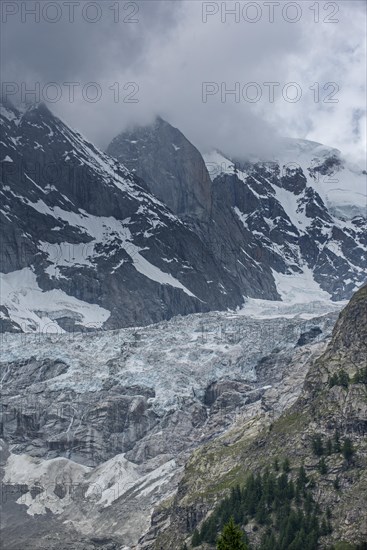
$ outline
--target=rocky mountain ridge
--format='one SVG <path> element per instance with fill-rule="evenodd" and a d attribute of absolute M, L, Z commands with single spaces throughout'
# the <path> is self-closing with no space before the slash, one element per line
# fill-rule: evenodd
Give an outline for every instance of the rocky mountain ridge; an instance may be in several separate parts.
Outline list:
<path fill-rule="evenodd" d="M 240 165 L 215 151 L 205 158 L 179 131 L 160 118 L 151 127 L 132 130 L 117 137 L 108 149 L 120 162 L 103 153 L 53 115 L 44 105 L 33 106 L 22 112 L 5 103 L 1 110 L 3 137 L 0 153 L 2 182 L 1 299 L 0 330 L 54 332 L 106 329 L 144 325 L 177 315 L 205 311 L 235 309 L 251 298 L 295 302 L 345 300 L 366 280 L 366 219 L 363 215 L 363 174 L 346 163 L 334 150 L 299 140 L 293 146 L 293 151 L 277 162 L 254 162 Z M 332 180 L 339 177 L 339 184 L 319 183 L 319 174 Z M 300 165 L 296 167 L 289 164 L 295 148 Z"/>
<path fill-rule="evenodd" d="M 280 295 L 288 300 L 287 287 L 300 286 L 329 294 L 334 301 L 348 298 L 365 282 L 367 262 L 367 191 L 366 173 L 346 161 L 338 150 L 305 140 L 284 140 L 277 159 L 259 160 L 236 160 L 215 150 L 203 156 L 205 164 L 195 148 L 182 136 L 181 132 L 159 117 L 152 125 L 122 133 L 113 140 L 106 151 L 123 163 L 127 163 L 134 172 L 149 181 L 150 189 L 160 199 L 170 195 L 170 205 L 174 212 L 183 218 L 189 218 L 196 232 L 200 234 L 212 251 L 233 275 L 246 296 L 262 297 L 258 290 L 260 278 L 274 300 Z M 193 181 L 197 190 L 208 187 L 208 179 L 212 180 L 209 199 L 200 201 L 205 205 L 206 215 L 195 216 L 192 208 L 182 204 L 182 187 L 189 189 Z M 163 183 L 159 177 L 165 165 Z"/>
<path fill-rule="evenodd" d="M 271 466 L 276 461 L 290 460 L 290 476 L 296 476 L 301 466 L 313 487 L 314 497 L 321 510 L 331 509 L 332 532 L 320 538 L 321 548 L 346 548 L 350 550 L 362 548 L 367 538 L 367 525 L 364 504 L 367 492 L 366 464 L 367 458 L 366 436 L 367 422 L 366 394 L 367 372 L 367 286 L 357 292 L 348 305 L 342 312 L 334 328 L 332 338 L 324 354 L 310 365 L 301 395 L 280 417 L 274 420 L 271 415 L 242 420 L 217 439 L 195 452 L 185 467 L 185 474 L 172 501 L 157 509 L 150 533 L 155 533 L 155 542 L 146 548 L 180 548 L 184 540 L 191 549 L 191 536 L 193 532 L 213 510 L 220 499 L 238 483 L 243 484 L 251 472 L 256 474 Z M 243 528 L 256 549 L 264 529 L 253 523 Z M 350 452 L 342 454 L 341 442 L 348 440 Z M 213 545 L 205 544 L 194 547 L 210 549 Z"/>
<path fill-rule="evenodd" d="M 133 172 L 139 175 L 148 185 L 150 190 L 166 204 L 176 214 L 182 217 L 206 218 L 210 210 L 211 196 L 211 181 L 201 154 L 187 139 L 182 133 L 160 117 L 155 120 L 150 126 L 139 127 L 123 133 L 113 139 L 106 149 L 107 153 L 118 160 Z"/>
<path fill-rule="evenodd" d="M 234 308 L 243 302 L 242 291 L 220 262 L 212 256 L 205 242 L 155 197 L 144 189 L 145 184 L 120 164 L 100 151 L 56 117 L 43 105 L 34 106 L 22 113 L 5 103 L 1 108 L 2 138 L 0 155 L 2 171 L 1 244 L 1 330 L 50 332 L 143 325 L 179 314 Z"/>

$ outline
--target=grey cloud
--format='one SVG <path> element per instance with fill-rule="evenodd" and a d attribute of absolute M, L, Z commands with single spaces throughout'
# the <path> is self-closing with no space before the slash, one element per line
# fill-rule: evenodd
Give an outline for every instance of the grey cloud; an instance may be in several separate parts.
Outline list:
<path fill-rule="evenodd" d="M 18 6 L 19 11 L 17 15 L 9 16 L 7 22 L 2 24 L 3 29 L 3 70 L 6 76 L 18 79 L 24 78 L 24 74 L 30 74 L 44 82 L 53 81 L 61 83 L 65 81 L 97 81 L 106 76 L 117 67 L 121 69 L 131 66 L 138 62 L 148 45 L 151 36 L 160 32 L 174 20 L 174 15 L 177 10 L 176 4 L 157 0 L 146 2 L 108 1 L 90 2 L 86 0 L 75 2 L 73 18 L 75 22 L 70 22 L 70 9 L 67 2 L 59 1 L 61 17 L 59 22 L 51 23 L 42 17 L 42 6 L 44 2 L 29 0 L 26 5 L 29 9 L 37 4 L 41 6 L 40 22 L 35 22 L 32 16 L 26 14 L 26 23 L 21 23 L 22 1 L 15 2 Z M 99 6 L 101 17 L 99 21 L 93 23 L 85 18 L 94 19 L 93 3 Z M 83 17 L 83 10 L 89 3 L 91 11 L 86 11 Z M 119 4 L 119 12 L 111 8 Z M 138 12 L 134 15 L 134 6 L 137 6 Z M 129 22 L 136 19 L 137 23 Z"/>
<path fill-rule="evenodd" d="M 355 111 L 359 113 L 359 129 L 365 119 L 365 77 L 361 69 L 365 62 L 364 37 L 365 4 L 361 2 L 337 2 L 339 23 L 324 24 L 321 19 L 331 12 L 324 1 L 319 3 L 321 23 L 313 22 L 312 2 L 299 2 L 303 15 L 299 22 L 292 24 L 277 15 L 274 23 L 269 23 L 263 2 L 257 2 L 262 8 L 263 18 L 253 25 L 244 21 L 237 23 L 229 17 L 227 24 L 221 23 L 220 13 L 208 18 L 207 24 L 202 22 L 202 1 L 139 1 L 138 23 L 113 23 L 112 0 L 100 2 L 104 17 L 94 25 L 77 16 L 71 25 L 65 18 L 58 23 L 23 24 L 15 18 L 3 25 L 2 79 L 10 81 L 25 81 L 31 85 L 36 79 L 42 83 L 74 81 L 84 84 L 91 81 L 99 83 L 103 93 L 98 103 L 88 102 L 78 93 L 74 103 L 69 103 L 65 88 L 61 100 L 51 105 L 51 109 L 101 147 L 105 147 L 114 135 L 130 125 L 147 123 L 159 114 L 178 127 L 203 151 L 214 146 L 238 156 L 246 154 L 265 155 L 275 148 L 280 135 L 308 138 L 345 149 L 359 159 L 365 146 L 365 136 L 361 131 L 356 144 L 356 120 Z M 224 83 L 229 91 L 238 82 L 241 87 L 248 82 L 258 82 L 264 95 L 258 102 L 252 103 L 241 98 L 238 103 L 229 95 L 222 100 L 220 92 L 202 102 L 202 82 Z M 279 82 L 281 87 L 292 80 L 300 84 L 303 94 L 298 103 L 286 102 L 279 92 L 273 103 L 267 99 L 268 90 L 263 82 Z M 341 87 L 338 104 L 315 103 L 309 87 L 315 82 L 337 81 Z M 136 82 L 138 103 L 128 103 L 125 98 L 132 88 L 123 89 L 128 82 Z M 119 82 L 120 96 L 117 103 L 111 85 Z M 227 2 L 229 8 L 236 2 Z M 121 1 L 120 8 L 128 3 Z"/>

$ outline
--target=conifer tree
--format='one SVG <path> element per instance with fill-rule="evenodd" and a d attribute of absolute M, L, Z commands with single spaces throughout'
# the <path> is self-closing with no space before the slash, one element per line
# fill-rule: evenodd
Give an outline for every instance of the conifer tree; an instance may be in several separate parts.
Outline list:
<path fill-rule="evenodd" d="M 304 488 L 308 481 L 308 477 L 307 477 L 305 469 L 303 465 L 300 466 L 298 476 L 297 478 L 296 485 L 299 490 L 304 489 Z"/>
<path fill-rule="evenodd" d="M 318 463 L 318 468 L 321 475 L 325 475 L 327 472 L 328 471 L 326 463 L 324 458 L 323 456 L 320 460 L 319 465 Z"/>
<path fill-rule="evenodd" d="M 353 456 L 355 452 L 352 442 L 350 439 L 351 438 L 346 438 L 343 443 L 342 449 L 342 453 L 345 459 L 349 462 Z"/>
<path fill-rule="evenodd" d="M 261 498 L 260 502 L 259 502 L 255 518 L 257 522 L 261 525 L 265 524 L 267 519 L 267 515 L 264 498 Z"/>
<path fill-rule="evenodd" d="M 320 530 L 320 534 L 323 536 L 327 535 L 328 533 L 328 527 L 327 522 L 325 518 L 323 518 L 322 521 Z"/>
<path fill-rule="evenodd" d="M 288 458 L 285 458 L 282 465 L 282 468 L 285 473 L 289 473 L 290 471 L 290 462 Z"/>
<path fill-rule="evenodd" d="M 349 384 L 350 380 L 350 378 L 347 372 L 343 369 L 339 372 L 339 385 L 344 387 L 347 388 Z"/>
<path fill-rule="evenodd" d="M 234 523 L 233 516 L 229 521 L 224 527 L 218 539 L 217 544 L 217 550 L 248 550 L 248 546 L 244 541 L 244 536 L 239 526 Z"/>
<path fill-rule="evenodd" d="M 332 454 L 333 450 L 332 442 L 331 439 L 328 439 L 326 445 L 326 453 L 329 457 Z"/>
<path fill-rule="evenodd" d="M 334 436 L 334 451 L 337 453 L 341 452 L 341 448 L 339 432 L 340 431 L 336 430 Z"/>
<path fill-rule="evenodd" d="M 335 373 L 330 377 L 329 382 L 329 387 L 331 388 L 338 385 L 339 381 L 339 378 L 337 374 Z"/>
<path fill-rule="evenodd" d="M 196 528 L 195 530 L 192 537 L 192 546 L 194 547 L 199 546 L 201 542 L 201 538 L 198 530 Z"/>
<path fill-rule="evenodd" d="M 321 434 L 317 434 L 313 437 L 312 442 L 312 447 L 313 451 L 316 456 L 322 456 L 324 452 L 324 450 L 321 436 L 319 435 Z"/>

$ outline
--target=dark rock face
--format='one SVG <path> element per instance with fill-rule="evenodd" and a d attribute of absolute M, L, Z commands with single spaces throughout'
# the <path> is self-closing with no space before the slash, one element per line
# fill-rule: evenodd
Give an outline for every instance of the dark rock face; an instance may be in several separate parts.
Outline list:
<path fill-rule="evenodd" d="M 345 219 L 336 217 L 313 181 L 320 176 L 334 177 L 344 169 L 341 159 L 333 152 L 309 163 L 309 169 L 277 162 L 247 162 L 238 167 L 222 154 L 211 179 L 201 154 L 180 132 L 160 118 L 151 126 L 120 134 L 107 150 L 128 167 L 102 153 L 40 105 L 21 113 L 9 105 L 2 105 L 1 112 L 3 138 L 0 151 L 2 188 L 0 259 L 2 267 L 2 297 L 0 327 L 3 331 L 41 330 L 74 331 L 144 325 L 177 315 L 239 307 L 247 297 L 275 300 L 286 294 L 284 276 L 298 277 L 298 288 L 316 284 L 335 300 L 347 299 L 356 287 L 365 281 L 367 262 L 367 219 L 361 214 Z"/>
<path fill-rule="evenodd" d="M 223 394 L 228 394 L 232 397 L 238 394 L 243 394 L 248 393 L 251 389 L 251 387 L 241 382 L 233 381 L 221 381 L 219 382 L 215 382 L 209 386 L 206 390 L 204 397 L 204 403 L 206 406 L 210 406 L 214 404 Z"/>
<path fill-rule="evenodd" d="M 146 181 L 150 191 L 166 204 L 175 213 L 182 216 L 206 217 L 210 204 L 211 182 L 206 166 L 200 153 L 185 137 L 181 132 L 159 117 L 151 126 L 138 128 L 129 132 L 125 132 L 114 138 L 107 149 L 107 153 L 122 163 L 130 170 Z"/>
<path fill-rule="evenodd" d="M 322 334 L 322 330 L 318 327 L 313 327 L 308 331 L 306 332 L 301 334 L 299 339 L 297 343 L 298 346 L 302 346 L 309 343 L 310 342 L 316 338 L 321 334 Z"/>
<path fill-rule="evenodd" d="M 342 220 L 333 216 L 315 189 L 306 183 L 306 178 L 299 168 L 292 173 L 286 168 L 287 175 L 279 178 L 279 166 L 271 164 L 255 164 L 248 168 L 246 174 L 237 171 L 233 175 L 225 174 L 218 175 L 213 182 L 213 221 L 211 232 L 215 234 L 216 228 L 220 227 L 219 238 L 223 239 L 225 234 L 234 242 L 233 253 L 237 262 L 247 266 L 249 256 L 258 269 L 253 267 L 252 272 L 254 276 L 261 274 L 271 287 L 273 276 L 271 271 L 287 275 L 298 275 L 305 280 L 304 287 L 306 291 L 309 284 L 305 268 L 311 271 L 313 279 L 336 301 L 350 297 L 356 287 L 365 282 L 367 266 L 367 219 L 357 215 L 351 220 Z M 226 227 L 220 221 L 222 211 L 226 211 L 225 220 Z M 239 225 L 241 237 L 236 238 Z"/>
<path fill-rule="evenodd" d="M 346 308 L 342 311 L 336 324 L 333 333 L 333 337 L 328 350 L 327 358 L 339 360 L 344 354 L 351 368 L 358 366 L 362 368 L 367 364 L 367 285 L 364 285 L 353 297 Z"/>
<path fill-rule="evenodd" d="M 348 187 L 348 178 L 359 180 L 358 189 L 362 187 L 363 172 L 357 174 L 344 165 L 339 152 L 300 140 L 292 144 L 293 150 L 285 155 L 285 160 L 264 162 L 234 161 L 220 153 L 208 154 L 207 165 L 212 181 L 210 201 L 200 201 L 206 207 L 206 216 L 200 215 L 191 208 L 178 208 L 178 197 L 182 190 L 180 173 L 171 168 L 163 187 L 156 177 L 161 166 L 172 166 L 173 156 L 179 166 L 185 166 L 184 174 L 193 182 L 197 180 L 197 166 L 207 181 L 207 172 L 194 146 L 186 142 L 182 151 L 171 145 L 182 135 L 166 122 L 159 119 L 151 126 L 120 134 L 113 140 L 108 148 L 110 154 L 125 163 L 138 175 L 152 182 L 150 190 L 164 201 L 165 194 L 175 193 L 175 204 L 169 202 L 173 210 L 183 217 L 190 215 L 193 228 L 208 245 L 214 258 L 220 261 L 232 275 L 245 296 L 270 299 L 280 299 L 273 272 L 283 275 L 297 275 L 305 280 L 304 287 L 309 286 L 309 269 L 315 282 L 335 300 L 347 299 L 365 281 L 367 266 L 367 213 L 357 205 L 344 207 L 345 195 L 341 201 L 342 207 L 328 206 L 322 196 L 333 197 L 340 178 L 345 194 Z M 352 193 L 354 204 L 358 199 L 358 193 Z M 199 193 L 202 186 L 195 186 Z M 184 186 L 191 189 L 187 181 Z M 354 208 L 358 215 L 352 215 Z"/>
<path fill-rule="evenodd" d="M 300 167 L 293 168 L 289 167 L 286 167 L 284 175 L 280 178 L 279 183 L 281 187 L 299 196 L 306 188 L 307 180 Z"/>
<path fill-rule="evenodd" d="M 1 211 L 2 237 L 0 252 L 4 280 L 1 325 L 6 330 L 39 330 L 45 316 L 60 330 L 76 330 L 143 325 L 176 315 L 216 309 L 234 308 L 243 302 L 243 294 L 232 276 L 212 254 L 204 240 L 143 188 L 146 184 L 120 164 L 102 153 L 55 117 L 42 105 L 30 109 L 23 114 L 7 104 L 2 109 L 3 140 L 0 153 L 2 161 L 2 207 Z M 183 136 L 181 146 L 186 146 Z"/>

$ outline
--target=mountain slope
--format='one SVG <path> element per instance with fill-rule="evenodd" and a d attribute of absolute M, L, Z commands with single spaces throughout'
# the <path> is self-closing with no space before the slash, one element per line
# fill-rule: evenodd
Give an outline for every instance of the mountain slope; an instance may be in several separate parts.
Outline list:
<path fill-rule="evenodd" d="M 330 507 L 333 532 L 321 538 L 322 548 L 343 541 L 351 544 L 344 547 L 352 550 L 356 548 L 353 544 L 364 543 L 367 538 L 367 524 L 365 512 L 365 502 L 367 494 L 367 406 L 367 347 L 367 286 L 355 294 L 349 304 L 342 312 L 334 328 L 332 338 L 325 353 L 318 359 L 304 367 L 309 369 L 302 393 L 293 405 L 276 420 L 270 415 L 256 416 L 246 421 L 239 421 L 235 427 L 219 438 L 194 453 L 186 466 L 185 473 L 174 501 L 156 512 L 155 532 L 159 534 L 156 543 L 146 548 L 179 548 L 185 538 L 191 548 L 188 536 L 215 507 L 216 503 L 238 483 L 243 484 L 250 472 L 259 473 L 272 466 L 276 458 L 280 465 L 284 459 L 289 458 L 291 469 L 288 477 L 296 482 L 300 466 L 304 466 L 314 498 L 323 512 Z M 258 548 L 264 528 L 254 522 L 244 527 L 254 547 Z M 351 454 L 343 450 L 346 439 L 350 442 Z M 316 438 L 321 443 L 315 448 L 314 442 Z M 319 466 L 322 458 L 325 465 Z"/>
<path fill-rule="evenodd" d="M 1 239 L 0 253 L 2 262 L 0 320 L 2 330 L 59 332 L 65 330 L 95 329 L 147 324 L 179 314 L 239 307 L 246 297 L 295 302 L 340 300 L 347 298 L 366 278 L 366 220 L 363 216 L 363 204 L 358 202 L 363 174 L 354 172 L 353 192 L 346 194 L 346 183 L 351 174 L 334 151 L 317 146 L 318 156 L 314 157 L 314 148 L 296 142 L 303 165 L 297 168 L 287 166 L 283 175 L 281 163 L 248 163 L 240 168 L 218 152 L 206 158 L 208 170 L 201 155 L 180 132 L 161 119 L 149 127 L 122 134 L 109 147 L 134 173 L 101 152 L 54 116 L 42 104 L 21 113 L 9 104 L 1 107 L 3 137 L 0 153 L 2 182 Z M 315 174 L 334 174 L 335 170 L 347 175 L 341 189 L 317 189 Z M 159 198 L 169 202 L 174 212 L 169 211 Z"/>
<path fill-rule="evenodd" d="M 120 164 L 101 152 L 57 118 L 42 104 L 21 113 L 8 104 L 1 107 L 2 139 L 0 154 L 2 171 L 1 246 L 1 329 L 57 332 L 84 328 L 109 328 L 146 324 L 176 315 L 239 306 L 243 301 L 242 292 L 220 263 L 213 258 L 205 243 L 186 225 L 168 210 L 165 205 L 144 189 L 145 184 Z"/>
<path fill-rule="evenodd" d="M 322 354 L 338 313 L 307 313 L 304 318 L 295 311 L 279 316 L 275 305 L 273 315 L 261 319 L 243 313 L 215 312 L 176 317 L 151 326 L 82 334 L 3 334 L 0 357 L 2 396 L 0 485 L 2 489 L 2 540 L 7 550 L 18 550 L 22 547 L 37 550 L 95 549 L 116 550 L 125 546 L 134 548 L 149 527 L 152 510 L 175 493 L 186 462 L 193 450 L 216 438 L 241 418 L 273 414 L 277 416 L 297 399 L 305 377 L 307 361 Z"/>
<path fill-rule="evenodd" d="M 205 156 L 206 167 L 196 148 L 183 138 L 182 134 L 159 117 L 152 125 L 122 133 L 111 142 L 108 152 L 150 182 L 152 192 L 160 198 L 175 196 L 174 209 L 182 218 L 190 214 L 190 222 L 194 229 L 208 245 L 213 255 L 233 276 L 245 295 L 250 297 L 308 301 L 311 294 L 314 298 L 340 300 L 347 299 L 366 280 L 367 258 L 367 211 L 366 174 L 345 162 L 337 150 L 302 140 L 285 140 L 278 160 L 243 162 L 236 161 L 216 151 Z M 195 209 L 178 207 L 182 193 L 200 192 L 204 181 L 206 190 L 209 176 L 212 180 L 209 199 L 201 201 L 205 209 L 205 214 L 196 215 Z M 163 167 L 170 167 L 163 177 L 164 185 L 159 177 Z"/>
<path fill-rule="evenodd" d="M 211 181 L 203 160 L 199 152 L 185 137 L 181 132 L 162 119 L 158 117 L 152 125 L 138 128 L 123 133 L 115 137 L 107 148 L 107 153 L 118 160 L 132 171 L 136 173 L 148 183 L 150 190 L 176 214 L 186 217 L 194 216 L 199 217 L 205 216 L 210 204 L 210 195 Z"/>
<path fill-rule="evenodd" d="M 279 293 L 284 297 L 292 295 L 292 285 L 297 289 L 310 285 L 330 294 L 333 300 L 347 299 L 366 281 L 367 261 L 367 200 L 366 175 L 362 171 L 348 165 L 337 150 L 301 140 L 286 140 L 286 145 L 280 155 L 281 159 L 264 162 L 236 162 L 215 151 L 205 157 L 213 182 L 213 196 L 214 210 L 225 205 L 227 209 L 227 220 L 232 219 L 234 224 L 239 221 L 255 238 L 257 255 L 266 258 L 266 262 L 272 269 Z"/>

